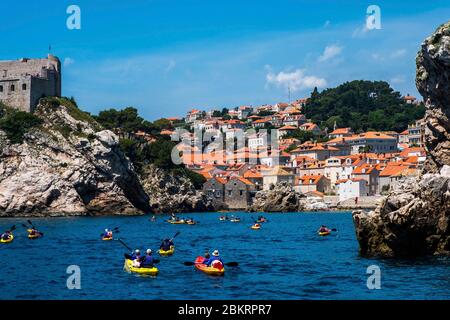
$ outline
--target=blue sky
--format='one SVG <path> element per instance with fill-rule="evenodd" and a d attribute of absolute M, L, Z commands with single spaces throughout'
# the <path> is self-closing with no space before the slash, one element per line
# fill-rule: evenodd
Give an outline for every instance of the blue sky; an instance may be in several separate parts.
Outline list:
<path fill-rule="evenodd" d="M 83 109 L 95 113 L 109 107 L 122 108 L 128 106 L 135 106 L 145 118 L 152 120 L 165 116 L 182 116 L 192 107 L 207 109 L 274 103 L 287 100 L 290 85 L 292 98 L 307 97 L 315 84 L 325 89 L 353 79 L 386 80 L 398 91 L 418 95 L 414 85 L 415 67 L 415 56 L 423 39 L 450 18 L 450 4 L 449 0 L 419 1 L 376 1 L 226 0 L 144 0 L 124 1 L 88 0 L 84 1 L 43 0 L 9 3 L 7 16 L 2 9 L 0 60 L 7 60 L 22 57 L 45 57 L 49 45 L 63 63 L 63 96 L 74 96 Z M 381 30 L 365 30 L 366 9 L 373 3 L 381 8 Z M 66 9 L 73 3 L 81 8 L 81 30 L 69 30 L 66 26 Z"/>

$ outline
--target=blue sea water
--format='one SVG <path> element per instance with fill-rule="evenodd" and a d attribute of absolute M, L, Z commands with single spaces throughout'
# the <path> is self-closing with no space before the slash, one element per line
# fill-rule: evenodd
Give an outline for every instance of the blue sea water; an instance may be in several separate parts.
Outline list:
<path fill-rule="evenodd" d="M 25 219 L 0 219 L 0 230 L 5 230 L 15 224 L 17 228 L 14 242 L 0 246 L 0 299 L 450 299 L 450 260 L 446 258 L 429 258 L 412 260 L 384 259 L 369 259 L 360 257 L 350 212 L 339 213 L 312 213 L 264 214 L 270 220 L 257 231 L 250 229 L 253 215 L 248 213 L 234 213 L 244 220 L 240 223 L 222 222 L 218 220 L 220 213 L 188 214 L 201 222 L 197 225 L 172 225 L 166 222 L 167 216 L 158 218 L 156 222 L 150 222 L 148 217 L 89 217 L 33 219 L 33 223 L 46 235 L 39 240 L 28 240 L 22 224 Z M 144 250 L 148 248 L 157 249 L 162 238 L 173 236 L 178 230 L 182 233 L 175 239 L 176 251 L 172 257 L 161 257 L 158 266 L 160 271 L 158 277 L 144 277 L 128 273 L 123 270 L 125 248 L 117 241 L 101 241 L 99 237 L 104 228 L 120 227 L 119 237 L 132 247 Z M 211 277 L 183 264 L 182 261 L 192 261 L 207 250 L 219 249 L 225 261 L 239 261 L 239 267 L 227 267 L 225 277 Z M 70 275 L 66 273 L 68 265 L 78 265 L 81 271 L 81 290 L 69 290 L 65 282 Z M 372 265 L 378 265 L 381 271 L 381 290 L 371 290 L 367 289 L 367 268 Z M 321 223 L 338 230 L 328 237 L 319 237 L 316 232 Z"/>

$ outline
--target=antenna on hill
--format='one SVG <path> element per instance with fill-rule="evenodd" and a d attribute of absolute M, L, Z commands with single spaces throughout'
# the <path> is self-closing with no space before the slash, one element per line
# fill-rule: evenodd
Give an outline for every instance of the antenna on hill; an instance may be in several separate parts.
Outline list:
<path fill-rule="evenodd" d="M 50 54 L 51 51 L 51 45 L 49 45 L 48 50 Z"/>

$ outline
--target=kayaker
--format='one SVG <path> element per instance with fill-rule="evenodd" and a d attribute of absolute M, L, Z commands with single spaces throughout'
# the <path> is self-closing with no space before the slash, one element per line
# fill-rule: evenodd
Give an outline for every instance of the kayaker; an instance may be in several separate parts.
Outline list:
<path fill-rule="evenodd" d="M 104 238 L 111 238 L 113 235 L 112 231 L 108 229 L 105 229 L 105 231 L 103 235 Z"/>
<path fill-rule="evenodd" d="M 154 265 L 154 260 L 152 254 L 152 250 L 147 248 L 146 255 L 141 263 L 141 267 L 150 268 L 152 268 Z"/>
<path fill-rule="evenodd" d="M 327 232 L 331 232 L 331 230 L 326 227 L 327 226 L 323 225 L 319 228 L 318 232 L 321 233 Z"/>
<path fill-rule="evenodd" d="M 138 249 L 136 249 L 132 255 L 131 254 L 130 260 L 140 259 L 141 257 L 140 250 Z"/>
<path fill-rule="evenodd" d="M 204 260 L 203 264 L 208 265 L 206 266 L 211 266 L 212 263 L 217 260 L 221 262 L 223 265 L 223 260 L 221 258 L 218 250 L 214 250 L 212 257 L 210 257 L 205 260 Z M 206 254 L 205 257 L 206 259 Z"/>
<path fill-rule="evenodd" d="M 1 235 L 1 239 L 6 240 L 10 239 L 11 235 L 11 231 L 7 230 L 9 231 L 4 231 L 6 232 Z"/>
<path fill-rule="evenodd" d="M 174 245 L 174 244 L 172 240 L 167 238 L 165 239 L 164 239 L 160 246 L 160 249 L 164 251 L 169 251 L 172 245 L 173 247 Z"/>

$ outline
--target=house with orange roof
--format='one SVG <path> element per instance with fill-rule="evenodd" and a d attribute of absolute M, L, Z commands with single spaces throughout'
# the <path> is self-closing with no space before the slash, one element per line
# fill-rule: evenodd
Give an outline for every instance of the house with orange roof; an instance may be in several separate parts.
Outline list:
<path fill-rule="evenodd" d="M 247 118 L 247 117 L 253 113 L 253 107 L 249 106 L 240 106 L 237 111 L 237 117 L 242 120 Z"/>
<path fill-rule="evenodd" d="M 337 128 L 332 131 L 332 132 L 328 134 L 329 137 L 333 139 L 338 138 L 349 137 L 353 135 L 354 134 L 352 128 Z"/>
<path fill-rule="evenodd" d="M 224 192 L 227 181 L 226 179 L 219 177 L 213 177 L 209 179 L 203 184 L 203 191 L 208 197 L 217 201 L 224 202 Z"/>
<path fill-rule="evenodd" d="M 331 180 L 322 175 L 304 175 L 295 177 L 295 184 L 294 188 L 297 192 L 302 193 L 317 191 L 323 193 L 329 193 L 331 189 L 330 181 Z"/>
<path fill-rule="evenodd" d="M 299 113 L 299 111 L 288 113 L 285 111 L 281 114 L 283 114 L 282 123 L 285 126 L 291 126 L 298 127 L 305 123 L 306 123 L 306 119 L 305 115 Z"/>
<path fill-rule="evenodd" d="M 392 181 L 391 177 L 396 175 L 402 172 L 407 169 L 409 169 L 409 166 L 405 165 L 401 162 L 397 163 L 396 162 L 392 162 L 390 163 L 389 163 L 380 171 L 379 176 L 379 188 L 378 192 L 380 193 L 388 191 Z"/>
<path fill-rule="evenodd" d="M 271 118 L 265 117 L 261 119 L 258 119 L 252 122 L 252 127 L 256 129 L 257 128 L 263 128 L 271 124 L 270 119 Z"/>
<path fill-rule="evenodd" d="M 277 138 L 278 140 L 282 139 L 282 137 L 289 133 L 296 131 L 298 128 L 294 126 L 289 126 L 285 125 L 277 129 Z"/>
<path fill-rule="evenodd" d="M 380 172 L 376 165 L 372 164 L 365 163 L 359 166 L 358 166 L 353 170 L 352 175 L 352 179 L 362 179 L 367 181 L 369 190 L 369 195 L 377 195 L 379 191 L 379 174 Z"/>
<path fill-rule="evenodd" d="M 262 190 L 263 186 L 263 174 L 259 171 L 254 168 L 249 170 L 248 170 L 243 174 L 243 178 L 247 179 L 255 185 L 255 189 L 258 190 Z"/>
<path fill-rule="evenodd" d="M 399 139 L 398 143 L 401 144 L 407 144 L 407 145 L 409 144 L 408 135 L 409 133 L 407 129 L 403 131 L 399 134 Z"/>
<path fill-rule="evenodd" d="M 349 199 L 355 199 L 356 202 L 358 198 L 369 196 L 369 189 L 367 181 L 363 179 L 359 178 L 353 178 L 351 179 L 341 179 L 336 181 L 336 187 L 340 202 L 345 201 Z"/>
<path fill-rule="evenodd" d="M 262 171 L 263 177 L 263 190 L 269 190 L 271 186 L 271 185 L 275 185 L 278 183 L 285 182 L 291 185 L 294 185 L 294 175 L 288 168 L 280 166 L 276 166 L 269 171 Z"/>
<path fill-rule="evenodd" d="M 224 201 L 229 209 L 237 210 L 242 209 L 246 209 L 251 203 L 256 191 L 255 185 L 249 180 L 245 178 L 241 177 L 231 177 L 225 185 L 225 190 Z"/>
<path fill-rule="evenodd" d="M 312 132 L 315 135 L 320 135 L 322 132 L 318 125 L 310 122 L 307 122 L 299 126 L 300 129 L 306 131 Z"/>
<path fill-rule="evenodd" d="M 354 135 L 347 137 L 335 138 L 325 143 L 343 150 L 345 147 L 350 146 L 350 154 L 356 154 L 365 152 L 380 153 L 391 153 L 397 151 L 397 139 L 389 135 L 379 132 L 370 131 L 363 133 Z"/>
<path fill-rule="evenodd" d="M 408 125 L 408 143 L 410 147 L 424 147 L 425 135 L 425 123 L 423 119 L 421 119 L 412 124 Z"/>
<path fill-rule="evenodd" d="M 202 115 L 202 112 L 200 110 L 196 109 L 191 109 L 193 110 L 188 111 L 187 116 L 186 114 L 185 122 L 188 123 L 195 122 L 193 121 L 200 119 Z"/>
<path fill-rule="evenodd" d="M 282 166 L 287 166 L 290 159 L 290 154 L 286 152 L 278 150 L 273 150 L 273 149 L 269 152 L 261 153 L 259 157 L 260 161 L 261 164 L 269 167 Z"/>
<path fill-rule="evenodd" d="M 336 192 L 336 181 L 344 179 L 350 179 L 353 171 L 358 165 L 364 163 L 364 160 L 357 156 L 334 156 L 336 157 L 331 157 L 325 160 L 324 174 L 330 180 L 331 184 L 331 189 Z"/>
<path fill-rule="evenodd" d="M 412 96 L 409 94 L 407 94 L 407 95 L 403 97 L 403 100 L 408 104 L 415 104 L 417 102 L 417 98 L 413 96 Z"/>
<path fill-rule="evenodd" d="M 307 156 L 315 159 L 321 161 L 323 161 L 331 157 L 340 155 L 341 152 L 338 148 L 321 143 L 312 143 L 307 144 L 303 144 L 298 147 L 290 152 L 291 156 L 291 159 L 300 156 Z"/>

